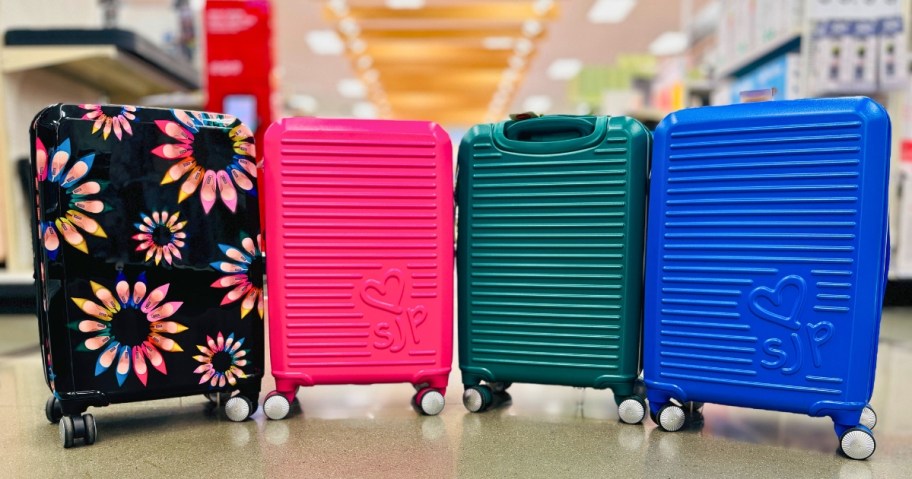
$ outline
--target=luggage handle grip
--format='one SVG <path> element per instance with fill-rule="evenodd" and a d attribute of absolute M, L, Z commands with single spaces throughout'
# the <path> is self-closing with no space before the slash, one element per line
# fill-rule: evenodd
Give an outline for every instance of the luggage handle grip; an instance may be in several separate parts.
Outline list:
<path fill-rule="evenodd" d="M 580 117 L 555 115 L 522 120 L 498 123 L 494 129 L 494 139 L 500 145 L 512 151 L 534 153 L 550 153 L 574 151 L 590 147 L 601 141 L 607 129 L 608 117 Z M 527 137 L 530 135 L 548 133 L 553 134 L 563 132 L 578 133 L 579 137 L 550 140 L 536 140 Z"/>

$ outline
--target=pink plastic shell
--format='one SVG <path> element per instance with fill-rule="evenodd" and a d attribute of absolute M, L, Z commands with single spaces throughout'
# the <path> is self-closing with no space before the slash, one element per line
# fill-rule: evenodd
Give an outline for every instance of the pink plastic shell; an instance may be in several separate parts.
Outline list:
<path fill-rule="evenodd" d="M 264 187 L 269 335 L 272 372 L 279 392 L 289 397 L 298 387 L 322 384 L 365 384 L 406 382 L 444 391 L 451 367 L 453 342 L 453 248 L 454 224 L 452 146 L 447 133 L 435 123 L 415 121 L 288 118 L 271 125 L 265 136 Z"/>

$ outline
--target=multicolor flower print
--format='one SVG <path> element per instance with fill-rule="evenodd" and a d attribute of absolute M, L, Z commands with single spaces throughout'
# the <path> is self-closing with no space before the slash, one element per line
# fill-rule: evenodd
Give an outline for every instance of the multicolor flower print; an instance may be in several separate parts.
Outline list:
<path fill-rule="evenodd" d="M 170 284 L 161 285 L 147 294 L 145 274 L 141 273 L 131 288 L 124 274 L 120 272 L 115 287 L 116 295 L 99 283 L 90 282 L 92 290 L 98 301 L 73 297 L 72 301 L 85 313 L 91 317 L 71 324 L 72 328 L 92 336 L 81 343 L 77 349 L 83 351 L 99 351 L 94 374 L 98 377 L 116 363 L 115 373 L 119 387 L 123 385 L 131 369 L 144 387 L 147 383 L 150 365 L 164 375 L 168 374 L 164 357 L 161 352 L 180 352 L 184 350 L 168 335 L 180 334 L 189 328 L 179 323 L 167 320 L 181 308 L 182 302 L 163 302 L 167 296 Z"/>
<path fill-rule="evenodd" d="M 207 345 L 197 345 L 198 350 L 204 354 L 192 356 L 194 359 L 202 364 L 195 369 L 194 373 L 202 375 L 198 384 L 208 383 L 213 387 L 224 387 L 227 383 L 232 386 L 236 385 L 238 379 L 243 379 L 248 376 L 241 368 L 247 365 L 248 361 L 244 359 L 250 350 L 240 349 L 246 338 L 241 338 L 235 341 L 233 332 L 226 340 L 220 331 L 214 339 L 207 335 Z"/>
<path fill-rule="evenodd" d="M 94 120 L 92 132 L 94 134 L 101 130 L 104 139 L 107 140 L 112 131 L 118 140 L 122 139 L 124 132 L 128 135 L 132 136 L 133 132 L 130 122 L 136 119 L 135 113 L 138 107 L 126 105 L 118 107 L 109 106 L 105 107 L 99 104 L 81 104 L 79 108 L 90 110 L 81 118 L 87 120 Z M 105 113 L 103 108 L 120 108 L 119 113 L 111 115 Z"/>
<path fill-rule="evenodd" d="M 166 211 L 156 212 L 149 215 L 141 214 L 142 221 L 133 225 L 140 232 L 131 237 L 139 243 L 135 251 L 145 251 L 146 253 L 144 261 L 148 262 L 154 258 L 155 265 L 159 265 L 163 258 L 167 264 L 171 265 L 173 261 L 182 259 L 180 249 L 185 246 L 186 233 L 182 231 L 188 221 L 178 221 L 181 212 L 171 214 Z"/>
<path fill-rule="evenodd" d="M 262 237 L 258 233 L 255 243 L 252 238 L 242 233 L 241 242 L 243 250 L 229 245 L 219 244 L 220 249 L 231 261 L 221 261 L 210 263 L 213 268 L 222 272 L 230 274 L 214 282 L 211 286 L 215 288 L 234 288 L 223 297 L 221 305 L 225 305 L 239 300 L 243 297 L 241 305 L 241 318 L 246 317 L 255 306 L 260 317 L 264 317 L 263 281 L 264 263 L 262 252 Z"/>
<path fill-rule="evenodd" d="M 102 213 L 106 208 L 104 202 L 93 197 L 105 187 L 102 181 L 84 181 L 93 165 L 95 154 L 89 153 L 79 158 L 69 169 L 65 168 L 71 156 L 70 139 L 64 139 L 55 149 L 47 150 L 40 139 L 36 139 L 36 155 L 37 177 L 40 187 L 44 182 L 57 183 L 62 190 L 60 204 L 65 204 L 67 209 L 64 215 L 52 221 L 40 221 L 39 234 L 43 245 L 50 259 L 55 259 L 59 251 L 60 242 L 58 234 L 68 243 L 81 252 L 88 253 L 88 245 L 79 230 L 91 235 L 107 239 L 105 231 L 91 215 Z M 50 158 L 50 169 L 47 168 Z"/>
<path fill-rule="evenodd" d="M 254 159 L 256 155 L 252 131 L 232 116 L 176 110 L 171 111 L 177 121 L 161 120 L 154 121 L 160 130 L 178 143 L 165 143 L 155 148 L 152 153 L 164 159 L 177 162 L 165 173 L 161 185 L 172 183 L 186 177 L 181 185 L 178 198 L 179 204 L 199 190 L 200 200 L 204 210 L 208 214 L 218 197 L 231 212 L 235 212 L 237 204 L 237 187 L 251 194 L 255 194 L 255 181 L 257 173 Z M 232 161 L 226 167 L 214 167 L 205 159 L 195 157 L 194 141 L 202 126 L 226 128 L 234 125 L 227 133 L 232 143 L 233 153 Z M 215 163 L 222 159 L 216 158 Z"/>

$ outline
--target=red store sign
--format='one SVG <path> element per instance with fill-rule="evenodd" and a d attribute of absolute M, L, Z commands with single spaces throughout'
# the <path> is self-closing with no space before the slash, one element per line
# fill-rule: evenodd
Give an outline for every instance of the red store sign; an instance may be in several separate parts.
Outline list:
<path fill-rule="evenodd" d="M 206 110 L 227 113 L 237 116 L 255 131 L 257 143 L 261 145 L 263 132 L 273 120 L 272 95 L 274 90 L 272 82 L 272 34 L 270 24 L 271 12 L 268 0 L 209 0 L 206 4 L 204 21 L 206 36 L 206 79 L 207 97 Z"/>

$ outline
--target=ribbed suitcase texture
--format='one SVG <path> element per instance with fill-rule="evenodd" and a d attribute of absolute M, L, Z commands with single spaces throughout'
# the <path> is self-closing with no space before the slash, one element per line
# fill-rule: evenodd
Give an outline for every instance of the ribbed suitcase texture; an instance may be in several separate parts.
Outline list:
<path fill-rule="evenodd" d="M 256 192 L 255 150 L 249 129 L 233 117 L 218 114 L 124 106 L 92 105 L 55 105 L 39 113 L 31 128 L 34 207 L 35 264 L 39 322 L 47 379 L 54 398 L 48 401 L 48 418 L 55 422 L 64 414 L 64 424 L 89 407 L 140 400 L 239 390 L 252 414 L 263 372 L 262 276 L 264 268 L 257 243 L 260 231 Z"/>
<path fill-rule="evenodd" d="M 838 433 L 856 424 L 872 393 L 881 307 L 888 264 L 887 186 L 889 171 L 889 119 L 881 107 L 866 97 L 770 102 L 682 110 L 667 117 L 656 131 L 648 228 L 644 348 L 644 370 L 653 414 L 671 400 L 710 402 L 834 417 Z"/>
<path fill-rule="evenodd" d="M 613 389 L 618 400 L 631 396 L 639 368 L 646 175 L 651 135 L 641 124 L 629 118 L 547 116 L 538 118 L 474 126 L 462 140 L 458 161 L 458 222 L 459 360 L 465 386 L 471 390 L 485 380 L 497 390 L 512 381 Z M 469 409 L 484 408 L 476 402 L 472 406 L 469 389 L 465 400 Z M 491 395 L 482 389 L 486 400 Z"/>
<path fill-rule="evenodd" d="M 442 393 L 446 387 L 452 360 L 453 268 L 453 195 L 452 148 L 447 134 L 432 122 L 291 118 L 272 125 L 266 135 L 265 185 L 267 206 L 267 228 L 271 364 L 279 395 L 291 401 L 298 386 L 325 384 L 406 382 Z M 267 398 L 267 415 L 274 409 Z"/>

